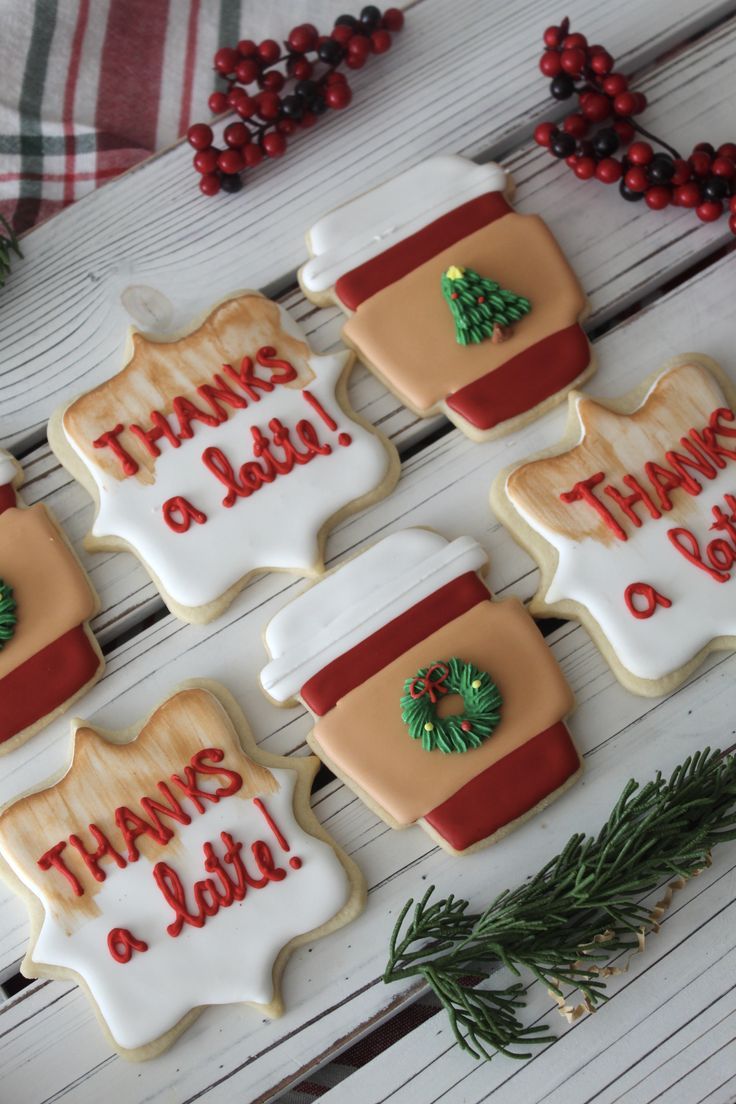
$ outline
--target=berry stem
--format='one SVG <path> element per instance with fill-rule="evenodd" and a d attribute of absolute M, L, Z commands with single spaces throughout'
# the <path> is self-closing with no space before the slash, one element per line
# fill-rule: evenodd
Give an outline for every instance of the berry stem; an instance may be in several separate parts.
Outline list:
<path fill-rule="evenodd" d="M 675 159 L 682 160 L 680 153 L 673 147 L 637 123 L 630 117 L 628 121 L 634 130 L 667 150 Z"/>

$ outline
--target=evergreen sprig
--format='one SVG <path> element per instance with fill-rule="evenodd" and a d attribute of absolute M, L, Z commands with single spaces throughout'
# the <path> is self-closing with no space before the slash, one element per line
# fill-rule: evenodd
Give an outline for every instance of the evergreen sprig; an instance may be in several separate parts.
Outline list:
<path fill-rule="evenodd" d="M 19 258 L 23 257 L 17 238 L 12 228 L 3 216 L 0 213 L 0 224 L 6 233 L 0 233 L 0 288 L 4 286 L 11 267 L 11 249 Z"/>
<path fill-rule="evenodd" d="M 639 935 L 656 927 L 649 910 L 640 899 L 672 877 L 688 879 L 709 863 L 710 851 L 719 843 L 736 838 L 736 757 L 705 749 L 684 760 L 666 780 L 659 771 L 654 780 L 642 786 L 630 779 L 597 837 L 574 834 L 563 850 L 527 882 L 513 890 L 505 890 L 481 913 L 469 913 L 469 902 L 451 897 L 430 903 L 433 886 L 415 906 L 412 899 L 404 905 L 392 934 L 385 983 L 416 977 L 423 978 L 446 1009 L 457 1043 L 474 1057 L 490 1059 L 494 1050 L 524 1060 L 532 1055 L 515 1047 L 554 1041 L 546 1026 L 524 1026 L 516 1012 L 526 1004 L 521 981 L 502 988 L 479 987 L 502 965 L 518 977 L 525 969 L 561 998 L 561 985 L 580 991 L 592 1010 L 607 998 L 600 970 L 617 955 L 639 949 Z"/>

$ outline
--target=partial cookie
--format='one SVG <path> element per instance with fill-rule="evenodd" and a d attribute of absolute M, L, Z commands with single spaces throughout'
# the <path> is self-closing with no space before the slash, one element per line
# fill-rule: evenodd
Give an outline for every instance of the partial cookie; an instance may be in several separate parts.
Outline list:
<path fill-rule="evenodd" d="M 329 213 L 312 226 L 306 238 L 311 259 L 300 269 L 299 280 L 306 296 L 321 305 L 335 301 L 350 317 L 343 329 L 343 339 L 398 398 L 421 418 L 442 412 L 470 437 L 481 440 L 507 433 L 561 401 L 567 391 L 593 373 L 593 353 L 579 323 L 589 309 L 584 293 L 551 233 L 538 215 L 518 215 L 509 204 L 513 182 L 498 164 L 477 165 L 458 156 L 444 155 L 429 159 Z"/>
<path fill-rule="evenodd" d="M 99 600 L 85 572 L 57 523 L 41 503 L 26 509 L 16 501 L 16 491 L 24 479 L 21 468 L 10 455 L 0 449 L 0 754 L 10 751 L 53 720 L 102 676 L 105 662 L 88 622 L 99 610 Z"/>
<path fill-rule="evenodd" d="M 733 464 L 736 459 L 734 391 L 726 376 L 709 357 L 688 353 L 672 360 L 638 389 L 617 401 L 598 401 L 581 394 L 570 395 L 569 425 L 561 446 L 499 474 L 492 491 L 493 508 L 515 536 L 539 562 L 542 580 L 530 607 L 535 614 L 578 618 L 591 634 L 621 682 L 632 692 L 654 696 L 669 693 L 695 669 L 710 650 L 736 648 L 736 489 Z"/>
<path fill-rule="evenodd" d="M 468 536 L 449 542 L 432 530 L 410 529 L 393 534 L 330 573 L 280 611 L 266 627 L 265 642 L 271 660 L 260 675 L 263 688 L 275 704 L 288 705 L 298 697 L 316 717 L 308 742 L 324 762 L 391 827 L 403 828 L 418 822 L 448 853 L 460 854 L 499 838 L 570 785 L 582 766 L 563 719 L 574 707 L 574 698 L 555 660 L 523 605 L 516 598 L 494 601 L 478 574 L 488 559 L 479 545 Z"/>
<path fill-rule="evenodd" d="M 61 462 L 93 495 L 97 508 L 88 548 L 130 550 L 141 559 L 172 612 L 187 621 L 205 622 L 221 614 L 254 572 L 278 569 L 311 576 L 323 571 L 323 547 L 328 532 L 340 519 L 390 492 L 399 475 L 399 462 L 394 448 L 375 429 L 348 408 L 346 393 L 352 357 L 349 353 L 315 356 L 287 312 L 256 292 L 244 292 L 216 306 L 200 326 L 176 340 L 157 341 L 134 331 L 127 365 L 117 375 L 53 415 L 48 437 Z"/>
<path fill-rule="evenodd" d="M 85 988 L 114 1047 L 128 1058 L 145 1059 L 166 1049 L 206 1005 L 247 1002 L 269 1018 L 281 1014 L 280 980 L 292 949 L 338 929 L 362 911 L 366 890 L 358 868 L 331 840 L 310 809 L 309 795 L 318 760 L 273 756 L 257 749 L 243 716 L 231 696 L 215 683 L 189 683 L 163 702 L 146 721 L 123 733 L 102 732 L 80 721 L 74 722 L 74 759 L 64 778 L 9 805 L 0 815 L 0 871 L 28 903 L 32 927 L 30 945 L 21 969 L 26 976 L 72 978 Z"/>

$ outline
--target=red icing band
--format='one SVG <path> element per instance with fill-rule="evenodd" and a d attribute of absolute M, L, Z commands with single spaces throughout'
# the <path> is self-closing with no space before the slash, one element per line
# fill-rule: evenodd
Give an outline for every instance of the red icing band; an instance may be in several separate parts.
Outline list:
<path fill-rule="evenodd" d="M 100 669 L 101 662 L 81 625 L 63 635 L 0 680 L 0 743 L 7 740 L 55 710 L 88 683 Z"/>
<path fill-rule="evenodd" d="M 0 486 L 0 515 L 7 510 L 16 506 L 16 494 L 12 483 Z"/>
<path fill-rule="evenodd" d="M 665 608 L 669 608 L 673 605 L 670 600 L 655 590 L 653 586 L 640 582 L 629 584 L 625 591 L 624 596 L 627 607 L 634 617 L 638 619 L 647 619 L 653 615 L 658 604 Z M 643 608 L 637 608 L 634 603 L 634 597 L 641 597 L 647 605 Z"/>
<path fill-rule="evenodd" d="M 461 788 L 450 798 L 425 816 L 426 822 L 458 852 L 490 836 L 534 808 L 538 803 L 565 783 L 579 769 L 579 758 L 564 722 L 557 722 L 482 772 Z"/>
<path fill-rule="evenodd" d="M 375 257 L 338 278 L 335 285 L 336 296 L 349 310 L 357 310 L 360 304 L 386 287 L 400 279 L 451 246 L 512 211 L 501 192 L 491 192 L 473 199 L 435 220 L 414 234 L 391 246 Z"/>
<path fill-rule="evenodd" d="M 445 400 L 447 406 L 471 425 L 482 430 L 488 430 L 514 417 L 530 410 L 570 385 L 590 364 L 590 350 L 586 336 L 579 324 L 575 324 L 549 336 L 513 357 L 497 368 L 450 395 Z"/>
<path fill-rule="evenodd" d="M 312 712 L 319 716 L 325 715 L 350 691 L 448 622 L 460 616 L 483 600 L 490 600 L 490 592 L 474 572 L 468 572 L 437 590 L 333 661 L 305 683 L 301 690 L 301 697 Z"/>

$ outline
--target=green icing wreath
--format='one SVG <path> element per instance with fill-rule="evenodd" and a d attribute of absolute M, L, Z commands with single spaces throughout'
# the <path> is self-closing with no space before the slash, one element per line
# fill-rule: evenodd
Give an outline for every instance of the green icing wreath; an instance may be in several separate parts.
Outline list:
<path fill-rule="evenodd" d="M 460 659 L 453 657 L 446 661 L 438 661 L 420 669 L 414 677 L 406 680 L 401 701 L 401 715 L 412 739 L 420 740 L 424 749 L 429 751 L 437 749 L 444 753 L 463 752 L 480 746 L 492 733 L 499 723 L 502 698 L 498 688 L 487 673 Z M 457 694 L 463 698 L 464 712 L 443 717 L 438 716 L 436 706 L 440 698 L 447 694 Z"/>
<path fill-rule="evenodd" d="M 0 650 L 14 635 L 17 621 L 16 608 L 16 603 L 14 598 L 12 589 L 0 579 Z"/>

